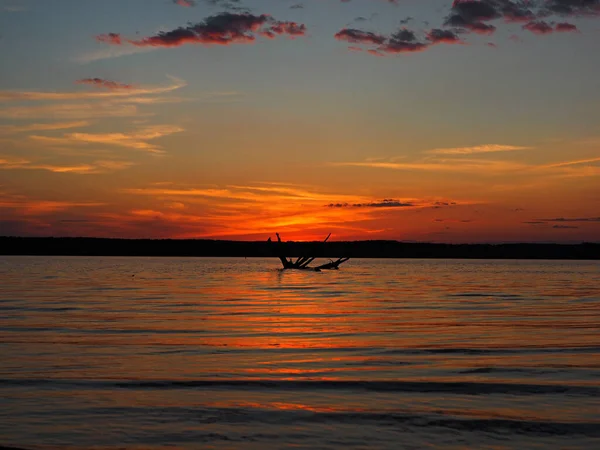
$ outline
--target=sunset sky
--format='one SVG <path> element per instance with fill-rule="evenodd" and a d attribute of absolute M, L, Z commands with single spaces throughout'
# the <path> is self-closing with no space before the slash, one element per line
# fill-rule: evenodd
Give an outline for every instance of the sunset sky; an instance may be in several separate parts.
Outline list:
<path fill-rule="evenodd" d="M 322 239 L 331 231 L 333 240 L 390 239 L 435 242 L 600 242 L 600 0 L 489 0 L 473 1 L 423 0 L 0 0 L 0 235 L 204 238 L 262 240 L 279 232 L 285 240 Z"/>

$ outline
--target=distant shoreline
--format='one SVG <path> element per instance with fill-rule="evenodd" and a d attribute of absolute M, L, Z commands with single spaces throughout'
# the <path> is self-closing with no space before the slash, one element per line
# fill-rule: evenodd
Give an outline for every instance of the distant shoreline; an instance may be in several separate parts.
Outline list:
<path fill-rule="evenodd" d="M 600 243 L 562 244 L 539 243 L 471 244 L 410 243 L 396 241 L 353 241 L 269 243 L 265 241 L 238 241 L 195 239 L 135 239 L 99 238 L 0 237 L 0 255 L 77 256 L 136 256 L 179 257 L 274 257 L 281 254 L 289 257 L 308 256 L 322 257 L 379 258 L 497 259 L 539 259 L 562 260 L 600 260 Z"/>

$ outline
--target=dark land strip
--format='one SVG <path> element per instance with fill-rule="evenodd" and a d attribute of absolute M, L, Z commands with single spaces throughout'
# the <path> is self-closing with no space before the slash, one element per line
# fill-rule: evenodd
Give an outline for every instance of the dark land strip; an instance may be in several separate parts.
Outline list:
<path fill-rule="evenodd" d="M 600 260 L 600 243 L 562 244 L 539 243 L 472 244 L 411 243 L 385 240 L 316 242 L 284 242 L 211 240 L 201 239 L 131 239 L 0 237 L 0 255 L 112 256 L 174 256 L 197 257 L 273 257 L 283 254 L 290 257 L 310 256 L 332 258 L 344 257 L 357 258 L 447 258 L 470 259 L 552 259 L 575 260 Z"/>

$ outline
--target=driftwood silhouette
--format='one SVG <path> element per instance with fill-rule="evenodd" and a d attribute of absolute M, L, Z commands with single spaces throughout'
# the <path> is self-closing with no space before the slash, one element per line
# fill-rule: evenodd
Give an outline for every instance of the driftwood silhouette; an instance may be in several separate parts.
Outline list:
<path fill-rule="evenodd" d="M 350 259 L 349 257 L 341 257 L 334 261 L 332 260 L 328 263 L 313 267 L 308 266 L 317 258 L 313 256 L 300 256 L 294 262 L 292 258 L 289 258 L 280 253 L 277 256 L 282 263 L 284 269 L 310 270 L 310 271 L 333 270 L 338 270 L 340 265 Z M 281 252 L 281 246 L 277 244 L 283 243 L 278 232 L 276 233 L 277 239 L 277 243 L 273 243 L 278 246 L 278 251 Z M 323 242 L 327 242 L 331 235 L 330 232 Z M 268 242 L 272 242 L 269 236 Z"/>

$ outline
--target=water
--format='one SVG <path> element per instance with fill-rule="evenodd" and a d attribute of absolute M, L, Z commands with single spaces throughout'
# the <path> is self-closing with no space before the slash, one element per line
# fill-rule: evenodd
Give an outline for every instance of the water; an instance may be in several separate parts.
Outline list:
<path fill-rule="evenodd" d="M 37 449 L 284 449 L 469 449 L 600 448 L 600 262 L 398 260 L 352 260 L 337 271 L 318 273 L 277 270 L 277 259 L 2 257 L 0 261 L 0 445 Z"/>

